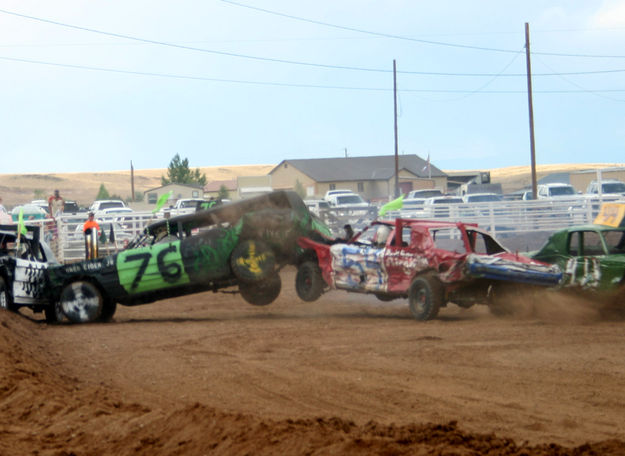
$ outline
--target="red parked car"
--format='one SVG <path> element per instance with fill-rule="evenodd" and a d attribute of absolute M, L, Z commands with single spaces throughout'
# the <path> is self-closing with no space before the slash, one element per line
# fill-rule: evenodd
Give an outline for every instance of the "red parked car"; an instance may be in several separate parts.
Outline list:
<path fill-rule="evenodd" d="M 351 239 L 333 241 L 325 243 L 302 237 L 297 240 L 304 252 L 299 263 L 296 278 L 296 291 L 303 301 L 315 301 L 327 289 L 340 289 L 354 292 L 371 293 L 384 301 L 400 298 L 408 298 L 411 313 L 416 320 L 427 320 L 435 318 L 440 308 L 451 302 L 463 307 L 469 307 L 476 303 L 488 303 L 495 311 L 501 300 L 490 299 L 499 285 L 522 284 L 545 286 L 556 286 L 562 277 L 559 268 L 510 252 L 488 233 L 479 229 L 477 225 L 458 222 L 430 221 L 397 218 L 393 221 L 376 221 Z"/>

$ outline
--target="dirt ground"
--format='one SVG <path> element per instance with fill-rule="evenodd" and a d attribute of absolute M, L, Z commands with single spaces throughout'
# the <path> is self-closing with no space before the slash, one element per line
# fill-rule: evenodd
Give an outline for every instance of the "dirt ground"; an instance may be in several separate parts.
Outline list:
<path fill-rule="evenodd" d="M 424 323 L 412 320 L 405 301 L 384 303 L 371 296 L 332 291 L 313 304 L 300 301 L 293 290 L 294 270 L 282 271 L 283 291 L 276 303 L 260 308 L 247 304 L 236 294 L 204 293 L 137 307 L 119 307 L 112 324 L 46 325 L 39 316 L 23 310 L 21 316 L 0 311 L 0 455 L 232 455 L 237 454 L 536 455 L 625 455 L 625 322 L 602 319 L 591 300 L 544 293 L 520 300 L 518 316 L 505 318 L 492 317 L 483 305 L 464 310 L 452 305 L 440 311 L 439 319 Z"/>

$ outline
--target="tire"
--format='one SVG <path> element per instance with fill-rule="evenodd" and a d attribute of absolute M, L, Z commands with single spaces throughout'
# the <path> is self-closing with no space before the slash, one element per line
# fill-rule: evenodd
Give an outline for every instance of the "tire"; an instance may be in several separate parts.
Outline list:
<path fill-rule="evenodd" d="M 103 305 L 102 311 L 98 321 L 103 322 L 110 322 L 112 319 L 116 311 L 117 303 L 106 300 Z"/>
<path fill-rule="evenodd" d="M 299 265 L 295 282 L 296 293 L 301 300 L 308 302 L 312 302 L 318 299 L 323 292 L 325 284 L 319 267 L 314 261 L 306 261 Z"/>
<path fill-rule="evenodd" d="M 384 302 L 389 302 L 397 298 L 396 296 L 387 294 L 379 293 L 375 293 L 376 298 L 381 301 Z"/>
<path fill-rule="evenodd" d="M 239 283 L 239 291 L 244 300 L 253 305 L 258 306 L 265 306 L 272 303 L 279 296 L 281 289 L 281 277 L 276 273 L 265 280 L 261 283 L 257 283 L 243 282 Z"/>
<path fill-rule="evenodd" d="M 498 317 L 503 317 L 513 315 L 515 310 L 514 304 L 510 301 L 510 297 L 518 291 L 513 285 L 496 284 L 491 286 L 488 293 L 487 304 L 491 314 Z"/>
<path fill-rule="evenodd" d="M 88 281 L 79 280 L 68 284 L 62 289 L 58 304 L 63 314 L 73 323 L 83 323 L 97 321 L 102 315 L 104 304 L 104 300 L 101 292 L 94 284 Z"/>
<path fill-rule="evenodd" d="M 47 323 L 58 323 L 67 322 L 68 320 L 62 311 L 60 302 L 58 302 L 53 304 L 49 304 L 44 310 L 45 319 Z"/>
<path fill-rule="evenodd" d="M 16 312 L 18 307 L 13 304 L 9 290 L 4 278 L 0 277 L 0 309 L 4 309 L 10 311 Z"/>
<path fill-rule="evenodd" d="M 274 252 L 263 242 L 258 240 L 249 239 L 241 242 L 233 249 L 230 260 L 231 268 L 234 274 L 240 281 L 247 282 L 258 282 L 267 278 L 274 274 L 276 261 Z"/>
<path fill-rule="evenodd" d="M 436 317 L 442 304 L 443 298 L 443 287 L 439 280 L 429 273 L 415 278 L 412 282 L 409 289 L 409 306 L 411 314 L 416 320 L 425 321 L 432 319 Z"/>

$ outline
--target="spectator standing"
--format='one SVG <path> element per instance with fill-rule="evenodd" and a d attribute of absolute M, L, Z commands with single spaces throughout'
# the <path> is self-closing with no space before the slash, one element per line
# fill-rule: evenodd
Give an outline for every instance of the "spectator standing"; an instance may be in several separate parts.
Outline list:
<path fill-rule="evenodd" d="M 83 232 L 85 236 L 85 255 L 86 259 L 92 259 L 97 258 L 99 253 L 98 244 L 98 233 L 100 230 L 99 224 L 95 221 L 93 212 L 89 212 L 87 221 L 83 225 Z"/>
<path fill-rule="evenodd" d="M 48 198 L 48 202 L 49 212 L 51 217 L 55 219 L 63 213 L 65 201 L 60 195 L 59 190 L 54 190 L 54 194 Z"/>
<path fill-rule="evenodd" d="M 7 213 L 5 206 L 4 208 L 2 197 L 0 197 L 0 213 Z"/>
<path fill-rule="evenodd" d="M 89 212 L 87 221 L 84 223 L 83 228 L 83 233 L 88 234 L 92 231 L 91 230 L 95 228 L 99 233 L 100 231 L 100 227 L 96 220 L 94 218 L 94 214 L 93 212 Z"/>

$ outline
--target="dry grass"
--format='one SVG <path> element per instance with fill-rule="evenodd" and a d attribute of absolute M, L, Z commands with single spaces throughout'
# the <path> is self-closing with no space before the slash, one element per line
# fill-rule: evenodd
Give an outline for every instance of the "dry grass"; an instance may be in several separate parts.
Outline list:
<path fill-rule="evenodd" d="M 57 188 L 66 199 L 75 200 L 84 205 L 90 204 L 95 198 L 102 183 L 110 194 L 116 194 L 125 198 L 131 195 L 130 170 L 122 171 L 82 173 L 30 174 L 0 174 L 0 195 L 7 207 L 25 203 L 35 198 L 35 191 L 40 190 L 46 198 Z M 200 167 L 201 172 L 206 174 L 208 181 L 235 179 L 239 176 L 254 176 L 267 174 L 276 166 L 272 164 L 265 165 L 239 165 L 215 167 Z M 491 182 L 502 183 L 505 191 L 512 191 L 531 184 L 531 174 L 529 165 L 491 169 Z M 599 169 L 617 166 L 625 166 L 625 164 L 603 163 L 589 164 L 542 165 L 537 166 L 538 179 L 550 173 L 574 171 L 585 169 Z M 161 185 L 160 177 L 166 174 L 166 169 L 135 170 L 135 192 L 141 192 Z"/>
<path fill-rule="evenodd" d="M 46 198 L 57 188 L 65 199 L 74 200 L 83 205 L 89 205 L 95 198 L 102 183 L 110 194 L 117 194 L 124 198 L 129 197 L 131 193 L 130 170 L 122 171 L 83 173 L 27 174 L 0 174 L 0 195 L 7 207 L 25 203 L 35 199 L 35 191 L 40 190 Z M 200 167 L 200 171 L 206 175 L 208 181 L 235 179 L 239 176 L 266 175 L 276 165 L 241 165 L 222 167 Z M 142 192 L 161 185 L 161 177 L 167 174 L 167 169 L 134 170 L 135 192 Z"/>

